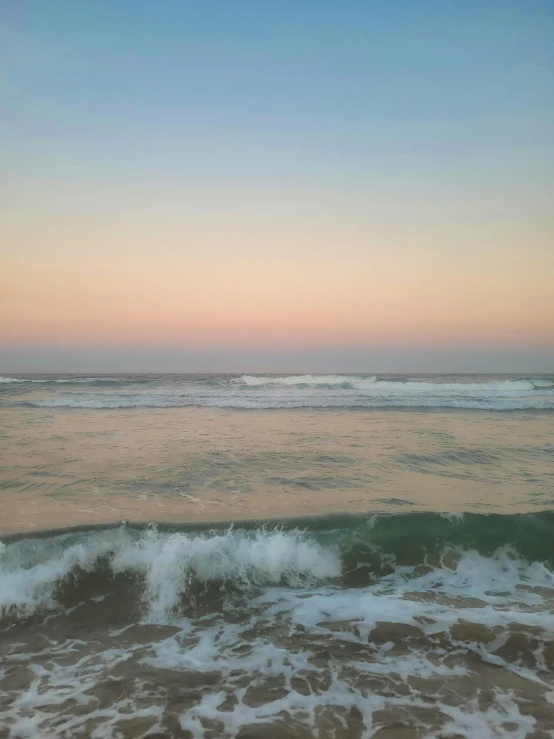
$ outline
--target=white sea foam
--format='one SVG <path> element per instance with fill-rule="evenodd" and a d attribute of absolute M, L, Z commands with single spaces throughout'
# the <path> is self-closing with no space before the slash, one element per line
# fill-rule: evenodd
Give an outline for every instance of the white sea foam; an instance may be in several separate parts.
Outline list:
<path fill-rule="evenodd" d="M 121 736 L 121 726 L 130 717 L 148 719 L 153 733 L 161 730 L 163 707 L 149 689 L 134 694 L 118 688 L 107 707 L 97 707 L 95 685 L 107 685 L 111 675 L 131 658 L 148 668 L 147 686 L 152 683 L 152 670 L 190 671 L 219 677 L 206 684 L 179 718 L 181 727 L 196 739 L 206 739 L 206 721 L 221 721 L 218 735 L 235 739 L 246 725 L 281 722 L 284 715 L 316 731 L 322 710 L 345 728 L 350 709 L 364 722 L 360 736 L 368 739 L 380 730 L 383 713 L 406 710 L 413 721 L 441 715 L 441 735 L 485 739 L 507 736 L 523 739 L 535 729 L 536 719 L 527 709 L 521 713 L 516 695 L 503 683 L 493 688 L 485 706 L 476 698 L 462 699 L 457 680 L 465 691 L 475 677 L 472 665 L 486 663 L 510 673 L 538 701 L 552 690 L 547 666 L 537 670 L 518 660 L 506 661 L 499 652 L 514 629 L 529 629 L 535 638 L 554 639 L 551 608 L 554 596 L 554 574 L 541 564 L 528 562 L 504 547 L 488 558 L 474 551 L 454 552 L 454 565 L 431 568 L 397 567 L 391 574 L 366 587 L 349 589 L 327 582 L 341 572 L 337 550 L 317 544 L 309 535 L 296 532 L 230 531 L 213 536 L 157 533 L 154 529 L 141 536 L 125 529 L 8 543 L 2 559 L 0 594 L 6 597 L 5 576 L 18 578 L 17 604 L 54 606 L 52 585 L 77 568 L 90 569 L 101 556 L 107 558 L 112 571 L 143 575 L 147 622 L 175 624 L 177 632 L 148 643 L 132 643 L 124 648 L 101 648 L 99 643 L 55 642 L 32 659 L 35 677 L 10 708 L 0 708 L 0 723 L 9 719 L 12 737 L 62 736 L 82 733 L 92 720 L 97 738 Z M 226 579 L 263 586 L 243 593 L 249 616 L 237 620 L 220 611 L 195 620 L 177 616 L 176 610 L 191 577 L 208 582 Z M 473 653 L 475 660 L 449 659 L 449 652 L 431 640 L 462 622 L 487 629 L 492 641 L 452 641 L 453 655 Z M 372 631 L 382 624 L 408 625 L 432 641 L 410 643 L 408 650 L 372 638 Z M 284 687 L 280 694 L 261 701 L 248 700 L 248 690 L 270 684 Z M 306 683 L 306 676 L 321 681 L 319 689 L 299 693 L 298 681 Z M 321 649 L 326 648 L 323 668 L 313 661 Z M 436 735 L 421 724 L 421 736 Z M 9 655 L 10 664 L 26 655 Z M 67 710 L 76 703 L 80 711 Z"/>
<path fill-rule="evenodd" d="M 139 735 L 145 737 L 158 732 L 165 734 L 161 721 L 164 709 L 152 694 L 117 691 L 107 707 L 99 708 L 95 696 L 96 684 L 110 684 L 110 676 L 136 655 L 136 659 L 149 665 L 148 678 L 152 681 L 152 669 L 203 672 L 220 675 L 216 684 L 207 684 L 197 691 L 192 704 L 178 716 L 181 727 L 195 739 L 205 739 L 207 722 L 219 721 L 217 736 L 235 739 L 246 726 L 269 724 L 280 726 L 286 716 L 316 733 L 322 716 L 333 717 L 343 732 L 324 736 L 346 736 L 347 718 L 352 710 L 361 718 L 363 727 L 356 736 L 369 739 L 382 728 L 383 714 L 406 711 L 412 725 L 418 722 L 418 711 L 429 721 L 431 711 L 443 717 L 440 735 L 473 739 L 524 738 L 535 728 L 536 720 L 526 709 L 522 714 L 512 691 L 495 688 L 486 707 L 481 707 L 477 699 L 459 700 L 452 701 L 447 692 L 448 680 L 472 680 L 466 669 L 444 663 L 439 652 L 430 656 L 418 651 L 394 656 L 387 644 L 369 651 L 370 659 L 349 661 L 347 672 L 331 667 L 325 684 L 314 692 L 298 692 L 293 681 L 305 682 L 306 675 L 318 679 L 320 670 L 310 661 L 314 654 L 308 649 L 288 649 L 262 637 L 244 638 L 243 632 L 251 628 L 218 620 L 216 624 L 200 627 L 195 645 L 190 644 L 191 623 L 183 623 L 181 632 L 174 637 L 145 645 L 137 644 L 124 649 L 92 650 L 86 659 L 70 659 L 80 645 L 71 640 L 38 657 L 44 660 L 51 658 L 47 668 L 34 664 L 35 679 L 8 710 L 0 711 L 0 718 L 10 719 L 12 737 L 31 737 L 81 735 L 91 724 L 96 727 L 89 735 L 97 739 L 123 736 L 121 730 L 129 719 L 149 719 L 150 728 Z M 260 703 L 248 700 L 249 685 L 254 687 L 277 680 L 285 688 L 279 696 Z M 365 673 L 371 678 L 377 678 L 384 688 L 383 692 L 356 686 L 350 676 Z M 425 731 L 425 723 L 419 719 L 420 736 L 436 736 L 437 732 Z M 418 688 L 406 689 L 406 679 L 418 681 Z M 67 706 L 76 705 L 81 710 L 68 712 Z M 186 695 L 186 681 L 181 692 Z M 244 686 L 244 677 L 251 678 Z"/>
<path fill-rule="evenodd" d="M 273 377 L 243 375 L 228 382 L 209 385 L 201 382 L 168 380 L 145 384 L 141 392 L 122 392 L 111 387 L 82 388 L 63 393 L 49 390 L 47 395 L 38 398 L 26 397 L 22 401 L 29 405 L 52 408 L 114 409 L 125 408 L 213 407 L 246 409 L 339 408 L 359 407 L 374 408 L 450 408 L 496 410 L 554 409 L 554 385 L 548 380 L 528 379 L 463 382 L 394 381 L 370 377 L 338 375 L 301 375 Z"/>
<path fill-rule="evenodd" d="M 121 738 L 120 721 L 124 726 L 131 716 L 133 720 L 152 719 L 153 730 L 161 728 L 158 722 L 164 712 L 162 706 L 154 705 L 138 707 L 131 696 L 114 696 L 109 705 L 100 708 L 93 689 L 102 678 L 109 681 L 112 673 L 122 663 L 126 662 L 138 646 L 125 649 L 108 649 L 92 653 L 83 659 L 71 661 L 71 657 L 84 643 L 69 639 L 64 643 L 56 643 L 52 651 L 46 650 L 33 657 L 49 656 L 53 658 L 47 667 L 31 663 L 29 672 L 34 673 L 34 678 L 28 688 L 19 695 L 8 709 L 0 711 L 0 725 L 10 732 L 5 735 L 17 739 L 43 739 L 47 737 L 89 736 L 93 739 Z M 80 706 L 79 711 L 71 711 L 68 706 Z M 67 664 L 58 664 L 59 657 L 64 657 Z"/>
<path fill-rule="evenodd" d="M 348 385 L 354 389 L 367 390 L 376 394 L 383 392 L 395 395 L 414 394 L 427 394 L 450 395 L 454 394 L 471 395 L 476 393 L 488 395 L 518 393 L 535 390 L 540 387 L 548 388 L 553 387 L 553 382 L 546 380 L 524 379 L 466 383 L 415 381 L 401 381 L 379 380 L 374 376 L 326 375 L 310 375 L 273 377 L 267 376 L 254 376 L 244 375 L 230 382 L 234 384 L 259 387 L 276 385 L 281 386 L 309 385 L 318 386 Z"/>
<path fill-rule="evenodd" d="M 528 712 L 521 713 L 513 694 L 495 689 L 490 704 L 482 709 L 477 700 L 463 701 L 459 706 L 444 699 L 446 679 L 472 679 L 468 666 L 442 660 L 449 654 L 439 647 L 429 653 L 415 643 L 408 652 L 392 650 L 393 643 L 373 644 L 370 634 L 380 623 L 414 626 L 426 635 L 440 634 L 463 621 L 499 632 L 490 644 L 469 641 L 460 647 L 497 667 L 502 667 L 544 693 L 549 685 L 532 669 L 518 663 L 509 663 L 495 653 L 506 641 L 514 624 L 539 629 L 544 639 L 553 637 L 553 623 L 543 594 L 526 592 L 525 587 L 549 587 L 550 597 L 554 596 L 552 573 L 539 569 L 503 550 L 489 559 L 471 551 L 463 555 L 456 570 L 438 568 L 429 575 L 418 576 L 413 568 L 401 568 L 375 585 L 347 590 L 329 586 L 307 589 L 269 588 L 252 602 L 261 615 L 245 626 L 217 622 L 202 628 L 200 639 L 191 647 L 187 629 L 153 646 L 153 667 L 223 673 L 221 682 L 211 690 L 203 690 L 201 702 L 181 715 L 181 726 L 198 739 L 204 736 L 203 720 L 222 721 L 224 736 L 235 737 L 243 726 L 278 720 L 285 714 L 314 727 L 317 712 L 339 706 L 343 709 L 357 708 L 365 727 L 363 737 L 371 737 L 380 728 L 375 717 L 377 711 L 430 709 L 430 693 L 420 694 L 418 689 L 405 690 L 409 681 L 440 679 L 440 689 L 434 697 L 436 709 L 443 714 L 447 725 L 440 735 L 485 739 L 507 735 L 505 725 L 511 724 L 509 735 L 523 739 L 537 722 Z M 348 673 L 334 667 L 329 653 L 330 681 L 327 687 L 307 695 L 298 693 L 292 682 L 295 677 L 322 670 L 311 663 L 312 652 L 273 644 L 264 637 L 263 623 L 279 625 L 282 633 L 311 633 L 309 644 L 357 644 L 365 650 L 348 658 Z M 253 675 L 255 685 L 281 678 L 286 688 L 285 696 L 258 705 L 246 700 L 247 688 L 236 688 L 233 674 Z M 390 681 L 384 695 L 377 690 L 359 690 L 347 674 Z M 500 587 L 508 589 L 508 602 L 504 604 L 490 592 Z M 237 700 L 233 708 L 221 707 L 230 692 Z M 460 598 L 474 597 L 471 606 L 462 606 Z M 254 626 L 263 627 L 257 637 Z"/>
<path fill-rule="evenodd" d="M 77 568 L 85 572 L 93 570 L 100 557 L 107 555 L 118 545 L 119 534 L 110 533 L 97 536 L 92 535 L 69 547 L 63 547 L 63 537 L 58 540 L 33 543 L 29 541 L 5 545 L 0 562 L 0 615 L 7 613 L 28 616 L 37 610 L 56 607 L 55 595 L 57 586 L 65 580 Z"/>
<path fill-rule="evenodd" d="M 199 703 L 181 715 L 180 722 L 183 729 L 189 731 L 195 739 L 205 739 L 204 721 L 220 721 L 224 737 L 236 737 L 244 726 L 278 722 L 286 715 L 312 727 L 317 727 L 316 716 L 324 711 L 337 716 L 337 724 L 346 728 L 346 718 L 353 708 L 361 718 L 365 729 L 358 735 L 363 739 L 370 739 L 382 726 L 377 718 L 379 712 L 407 709 L 412 724 L 415 720 L 414 712 L 420 709 L 429 714 L 431 705 L 429 692 L 423 695 L 417 690 L 403 691 L 402 674 L 420 680 L 434 676 L 440 678 L 444 687 L 447 678 L 459 677 L 460 671 L 417 653 L 387 658 L 383 664 L 378 653 L 374 655 L 375 662 L 349 663 L 349 669 L 364 671 L 366 667 L 382 666 L 385 670 L 373 673 L 397 683 L 398 693 L 394 694 L 392 685 L 384 696 L 376 690 L 360 690 L 338 671 L 332 672 L 328 687 L 309 694 L 300 693 L 291 687 L 292 678 L 298 674 L 317 673 L 311 664 L 303 664 L 307 655 L 274 649 L 269 645 L 255 642 L 253 652 L 245 659 L 232 659 L 230 648 L 228 657 L 220 635 L 219 643 L 204 644 L 202 660 L 208 659 L 211 669 L 232 669 L 256 676 L 256 682 L 281 677 L 288 689 L 285 696 L 257 706 L 245 701 L 247 690 L 225 682 L 215 690 L 204 690 Z M 442 713 L 447 721 L 439 736 L 454 736 L 469 739 L 496 739 L 509 736 L 514 739 L 524 739 L 536 724 L 536 720 L 526 712 L 522 714 L 513 696 L 495 689 L 490 707 L 482 711 L 476 699 L 457 706 L 443 700 L 440 693 L 434 695 L 436 711 Z M 230 693 L 237 701 L 233 709 L 223 709 L 222 705 Z M 428 732 L 420 725 L 422 738 L 436 736 L 435 732 Z M 220 654 L 218 660 L 209 660 L 210 655 Z M 161 658 L 156 666 L 168 666 Z M 510 725 L 509 735 L 505 730 L 506 724 Z M 403 726 L 399 721 L 396 728 Z"/>
<path fill-rule="evenodd" d="M 157 623 L 167 621 L 186 592 L 191 578 L 206 582 L 218 580 L 234 580 L 246 586 L 285 582 L 296 585 L 307 580 L 319 580 L 337 577 L 341 571 L 340 559 L 335 549 L 325 549 L 299 532 L 259 531 L 251 535 L 232 530 L 217 536 L 174 534 L 160 534 L 153 530 L 138 538 L 123 529 L 85 535 L 76 543 L 69 543 L 68 534 L 51 540 L 29 540 L 6 545 L 0 565 L 0 613 L 15 613 L 25 617 L 39 609 L 56 607 L 56 588 L 76 570 L 88 572 L 94 569 L 101 558 L 106 558 L 113 573 L 138 573 L 144 576 L 144 600 L 150 620 Z"/>
<path fill-rule="evenodd" d="M 347 621 L 356 623 L 362 641 L 381 622 L 416 625 L 428 634 L 444 631 L 460 621 L 479 623 L 490 628 L 507 626 L 511 623 L 541 628 L 550 636 L 554 638 L 554 624 L 548 610 L 540 610 L 546 603 L 545 596 L 532 588 L 544 588 L 554 598 L 554 574 L 539 563 L 530 563 L 501 548 L 491 557 L 485 557 L 474 551 L 464 552 L 455 569 L 440 566 L 420 575 L 414 567 L 398 567 L 391 575 L 381 578 L 376 584 L 362 590 L 356 589 L 338 591 L 334 589 L 322 590 L 308 598 L 299 598 L 297 592 L 289 591 L 287 597 L 272 605 L 276 595 L 269 593 L 260 597 L 257 602 L 267 602 L 268 614 L 286 611 L 292 614 L 293 622 L 317 630 L 322 621 L 340 622 Z M 442 602 L 405 596 L 420 596 L 425 593 L 442 596 Z M 460 599 L 475 599 L 470 606 L 462 606 Z M 422 617 L 428 622 L 424 625 L 420 624 Z"/>
<path fill-rule="evenodd" d="M 293 585 L 309 579 L 317 580 L 337 577 L 341 571 L 340 559 L 335 551 L 322 548 L 314 542 L 305 540 L 301 534 L 278 532 L 257 532 L 253 537 L 231 531 L 219 536 L 205 537 L 174 534 L 167 537 L 156 534 L 149 534 L 134 545 L 123 548 L 112 560 L 113 572 L 137 571 L 144 573 L 146 581 L 144 598 L 148 606 L 149 618 L 157 623 L 167 621 L 186 592 L 191 575 L 204 582 L 216 580 L 235 580 L 245 585 L 278 583 L 284 581 Z"/>
<path fill-rule="evenodd" d="M 277 377 L 244 375 L 239 378 L 231 379 L 232 384 L 243 385 L 254 387 L 277 385 L 283 386 L 308 385 L 318 386 L 320 385 L 327 386 L 351 384 L 355 383 L 367 385 L 376 382 L 377 378 L 373 377 L 334 375 L 308 375 L 294 375 Z"/>
<path fill-rule="evenodd" d="M 471 397 L 458 397 L 406 394 L 408 395 L 372 396 L 353 393 L 349 395 L 332 395 L 318 396 L 309 394 L 290 396 L 273 394 L 253 397 L 224 394 L 201 397 L 189 396 L 177 397 L 173 395 L 153 394 L 146 394 L 132 398 L 123 396 L 95 397 L 63 397 L 33 401 L 27 401 L 27 405 L 46 408 L 69 408 L 99 410 L 104 409 L 161 408 L 195 407 L 241 409 L 247 409 L 344 408 L 411 408 L 485 410 L 502 411 L 525 410 L 554 410 L 554 394 L 539 396 L 526 395 Z"/>
<path fill-rule="evenodd" d="M 29 539 L 4 545 L 0 562 L 0 611 L 13 609 L 26 615 L 40 608 L 55 606 L 56 586 L 77 570 L 92 571 L 100 558 L 106 558 L 113 573 L 136 573 L 144 576 L 144 599 L 150 614 L 158 623 L 169 617 L 187 590 L 191 577 L 199 581 L 232 580 L 240 584 L 272 586 L 281 583 L 299 587 L 308 582 L 331 581 L 342 573 L 340 555 L 334 546 L 323 546 L 306 534 L 298 531 L 264 531 L 246 532 L 231 529 L 218 535 L 173 533 L 168 534 L 150 530 L 141 535 L 123 528 L 74 536 L 68 534 L 44 540 Z M 417 575 L 413 567 L 397 567 L 391 575 L 381 577 L 377 584 L 366 591 L 329 591 L 296 604 L 299 624 L 317 624 L 323 611 L 333 620 L 366 618 L 371 628 L 380 620 L 413 622 L 412 615 L 428 607 L 403 598 L 406 593 L 441 592 L 451 597 L 477 598 L 504 624 L 512 604 L 524 605 L 527 610 L 540 606 L 543 597 L 532 588 L 545 588 L 554 592 L 554 574 L 540 562 L 529 563 L 508 549 L 500 549 L 490 558 L 473 551 L 460 552 L 456 568 L 437 567 Z M 542 623 L 540 614 L 530 611 L 518 615 L 518 622 L 533 625 Z"/>

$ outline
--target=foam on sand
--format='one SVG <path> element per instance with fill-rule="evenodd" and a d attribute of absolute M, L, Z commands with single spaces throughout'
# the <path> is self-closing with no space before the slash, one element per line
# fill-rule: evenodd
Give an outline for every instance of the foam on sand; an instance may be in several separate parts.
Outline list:
<path fill-rule="evenodd" d="M 114 529 L 8 541 L 1 552 L 0 591 L 6 616 L 18 616 L 17 649 L 3 649 L 0 685 L 5 699 L 0 707 L 0 724 L 13 737 L 144 737 L 189 732 L 194 739 L 286 736 L 371 739 L 382 729 L 396 732 L 406 729 L 419 738 L 435 736 L 492 739 L 546 735 L 554 723 L 554 572 L 546 562 L 528 560 L 512 547 L 501 546 L 489 554 L 449 544 L 410 565 L 398 563 L 390 550 L 386 565 L 352 588 L 346 578 L 374 560 L 368 548 L 379 529 L 379 519 L 366 529 L 309 531 L 258 528 L 203 532 Z M 71 602 L 58 598 L 60 591 L 88 575 L 93 574 L 90 592 L 80 588 Z M 449 531 L 468 524 L 463 519 L 436 518 Z M 129 597 L 140 603 L 140 611 L 130 618 Z M 362 530 L 368 540 L 359 548 Z"/>

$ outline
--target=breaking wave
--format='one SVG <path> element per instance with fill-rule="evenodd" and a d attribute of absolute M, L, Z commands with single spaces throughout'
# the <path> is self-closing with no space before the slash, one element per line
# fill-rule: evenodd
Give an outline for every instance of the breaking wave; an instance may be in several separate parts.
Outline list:
<path fill-rule="evenodd" d="M 209 583 L 248 589 L 264 586 L 302 587 L 323 582 L 358 586 L 393 577 L 403 578 L 407 568 L 429 567 L 428 580 L 449 578 L 452 591 L 471 593 L 471 579 L 487 577 L 494 602 L 501 602 L 505 593 L 532 576 L 534 586 L 554 587 L 554 554 L 551 543 L 554 532 L 554 513 L 512 515 L 508 516 L 469 514 L 454 516 L 426 513 L 337 517 L 313 519 L 301 528 L 294 521 L 277 524 L 250 524 L 224 530 L 213 528 L 197 531 L 183 527 L 149 527 L 127 526 L 89 531 L 76 531 L 39 538 L 22 538 L 9 541 L 0 547 L 0 615 L 27 617 L 40 610 L 57 608 L 60 589 L 92 572 L 107 580 L 121 575 L 136 578 L 149 622 L 167 623 L 187 598 L 193 598 Z"/>
<path fill-rule="evenodd" d="M 108 530 L 78 535 L 66 534 L 43 540 L 23 540 L 3 547 L 0 574 L 0 613 L 27 616 L 38 610 L 55 608 L 57 589 L 69 579 L 95 571 L 111 577 L 121 574 L 143 577 L 143 597 L 150 620 L 162 623 L 176 609 L 182 596 L 198 582 L 231 581 L 246 586 L 280 584 L 298 585 L 302 582 L 338 577 L 341 569 L 338 554 L 305 537 L 301 532 L 259 531 L 249 534 L 232 530 L 219 534 L 203 535 L 180 532 L 168 534 L 149 529 L 139 534 L 123 527 L 117 530 Z"/>
<path fill-rule="evenodd" d="M 423 737 L 479 738 L 549 736 L 554 716 L 554 629 L 553 512 L 532 515 L 418 514 L 315 519 L 300 528 L 297 522 L 206 529 L 117 527 L 6 540 L 0 559 L 0 592 L 5 648 L 0 676 L 3 688 L 0 724 L 13 737 L 77 736 L 125 737 L 172 736 L 246 738 L 318 737 L 349 739 L 382 735 Z"/>
<path fill-rule="evenodd" d="M 541 388 L 554 388 L 554 381 L 546 379 L 532 378 L 526 378 L 484 382 L 464 382 L 460 383 L 442 382 L 414 381 L 399 379 L 393 381 L 379 379 L 375 376 L 327 375 L 294 375 L 277 377 L 271 376 L 256 376 L 244 375 L 231 381 L 232 384 L 254 387 L 276 386 L 346 386 L 356 389 L 380 390 L 397 393 L 401 393 L 409 391 L 421 393 L 426 392 L 431 392 L 447 394 L 454 392 L 466 393 L 477 392 L 501 393 L 529 391 Z"/>
<path fill-rule="evenodd" d="M 353 387 L 355 384 L 364 386 L 376 382 L 378 378 L 374 377 L 333 375 L 294 375 L 277 377 L 269 376 L 259 376 L 243 375 L 239 378 L 231 380 L 231 383 L 237 385 L 245 385 L 251 387 L 259 387 L 276 385 L 279 386 L 336 386 Z"/>
<path fill-rule="evenodd" d="M 51 394 L 47 397 L 24 399 L 24 403 L 32 406 L 54 408 L 59 407 L 93 409 L 193 407 L 212 407 L 248 409 L 338 408 L 445 408 L 497 410 L 554 410 L 554 386 L 549 380 L 525 379 L 482 382 L 445 382 L 381 380 L 375 377 L 361 377 L 334 375 L 320 376 L 305 375 L 281 377 L 262 377 L 244 376 L 219 384 L 173 382 L 152 387 L 146 386 L 139 392 L 123 392 L 105 388 L 67 394 Z"/>

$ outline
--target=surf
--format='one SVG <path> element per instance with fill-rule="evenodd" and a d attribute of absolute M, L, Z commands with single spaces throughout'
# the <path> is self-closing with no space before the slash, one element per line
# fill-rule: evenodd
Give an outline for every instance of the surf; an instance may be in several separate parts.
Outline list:
<path fill-rule="evenodd" d="M 396 577 L 405 584 L 407 573 L 422 567 L 463 585 L 465 571 L 489 567 L 491 583 L 509 570 L 520 583 L 519 569 L 534 573 L 536 585 L 554 587 L 554 512 L 534 514 L 506 515 L 480 514 L 445 515 L 422 513 L 357 516 L 336 516 L 299 520 L 212 525 L 122 525 L 112 528 L 86 529 L 28 537 L 5 537 L 0 554 L 0 614 L 10 618 L 22 618 L 59 607 L 58 593 L 93 573 L 106 585 L 120 576 L 132 579 L 139 600 L 156 623 L 169 620 L 189 598 L 196 598 L 204 586 L 215 584 L 247 592 L 260 587 L 286 586 L 303 588 L 322 582 L 343 587 L 359 587 Z M 80 598 L 85 592 L 79 587 Z"/>
<path fill-rule="evenodd" d="M 182 735 L 196 739 L 219 736 L 231 739 L 323 736 L 329 739 L 369 739 L 387 727 L 395 731 L 417 727 L 420 736 L 498 737 L 526 737 L 531 731 L 546 732 L 554 718 L 554 564 L 552 560 L 554 512 L 522 515 L 414 514 L 349 516 L 197 526 L 122 525 L 4 537 L 0 563 L 2 688 L 8 700 L 0 708 L 0 720 L 14 738 L 75 735 L 137 737 Z"/>

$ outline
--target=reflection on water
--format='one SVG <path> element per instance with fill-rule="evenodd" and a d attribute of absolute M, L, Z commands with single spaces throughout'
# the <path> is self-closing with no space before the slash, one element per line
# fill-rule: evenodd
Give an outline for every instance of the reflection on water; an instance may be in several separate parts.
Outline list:
<path fill-rule="evenodd" d="M 547 412 L 434 411 L 309 409 L 244 411 L 201 408 L 91 410 L 8 407 L 0 409 L 0 487 L 2 503 L 1 532 L 121 520 L 222 520 L 289 516 L 348 511 L 383 511 L 420 510 L 521 512 L 551 508 L 554 501 L 554 414 Z"/>

